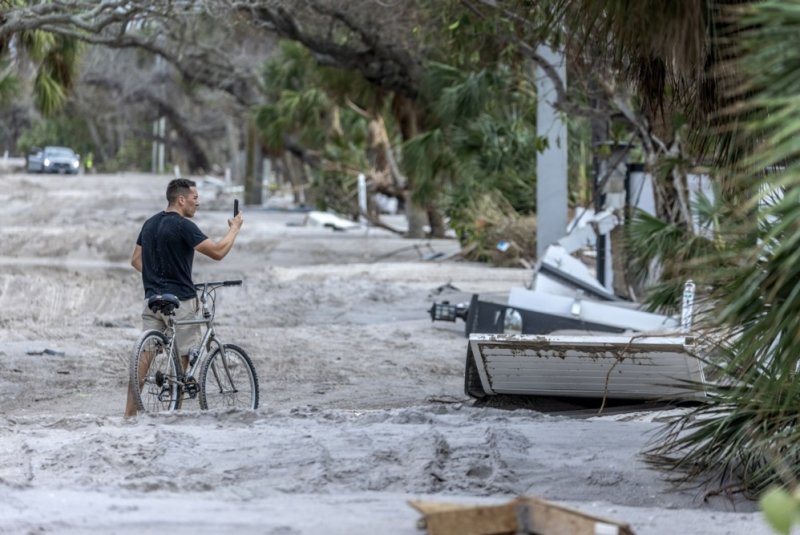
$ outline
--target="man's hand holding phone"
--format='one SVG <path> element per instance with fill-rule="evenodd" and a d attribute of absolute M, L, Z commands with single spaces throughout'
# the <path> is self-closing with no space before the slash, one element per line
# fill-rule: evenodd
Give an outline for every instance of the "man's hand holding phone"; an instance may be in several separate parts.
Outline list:
<path fill-rule="evenodd" d="M 231 228 L 235 227 L 237 231 L 240 229 L 243 222 L 243 218 L 239 210 L 239 203 L 238 199 L 234 199 L 233 218 L 228 220 L 229 226 Z"/>

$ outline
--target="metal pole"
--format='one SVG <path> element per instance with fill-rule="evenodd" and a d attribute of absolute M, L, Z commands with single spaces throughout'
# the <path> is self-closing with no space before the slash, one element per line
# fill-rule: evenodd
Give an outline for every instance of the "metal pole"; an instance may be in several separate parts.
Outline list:
<path fill-rule="evenodd" d="M 161 174 L 165 172 L 165 128 L 166 120 L 164 116 L 159 119 L 159 131 L 158 154 L 158 173 Z"/>

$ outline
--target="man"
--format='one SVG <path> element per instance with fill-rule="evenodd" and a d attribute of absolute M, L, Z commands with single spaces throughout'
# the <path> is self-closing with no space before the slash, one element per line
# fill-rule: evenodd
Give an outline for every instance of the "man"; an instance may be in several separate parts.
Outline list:
<path fill-rule="evenodd" d="M 199 308 L 197 295 L 191 276 L 195 250 L 215 260 L 222 260 L 231 249 L 243 223 L 242 212 L 228 220 L 228 232 L 223 238 L 215 242 L 210 239 L 190 220 L 195 214 L 199 206 L 199 197 L 195 182 L 187 179 L 178 178 L 171 181 L 166 190 L 168 205 L 166 210 L 153 216 L 144 223 L 137 240 L 131 259 L 132 266 L 141 273 L 145 294 L 145 303 L 142 315 L 144 330 L 154 329 L 165 330 L 167 320 L 160 314 L 153 313 L 147 306 L 147 299 L 154 295 L 169 293 L 179 298 L 180 306 L 175 312 L 177 320 L 195 318 Z M 178 349 L 185 367 L 188 360 L 188 351 L 193 341 L 199 334 L 199 325 L 180 327 L 177 332 Z M 137 415 L 137 406 L 132 387 L 129 383 L 125 416 Z"/>

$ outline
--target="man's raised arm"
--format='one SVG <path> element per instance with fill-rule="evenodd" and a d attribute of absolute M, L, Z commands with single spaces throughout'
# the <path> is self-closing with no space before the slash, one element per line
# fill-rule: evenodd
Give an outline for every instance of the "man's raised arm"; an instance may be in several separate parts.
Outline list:
<path fill-rule="evenodd" d="M 243 219 L 241 211 L 236 217 L 228 220 L 229 228 L 227 234 L 223 238 L 216 242 L 209 239 L 204 240 L 195 247 L 195 250 L 215 260 L 222 260 L 230 251 L 241 228 Z"/>

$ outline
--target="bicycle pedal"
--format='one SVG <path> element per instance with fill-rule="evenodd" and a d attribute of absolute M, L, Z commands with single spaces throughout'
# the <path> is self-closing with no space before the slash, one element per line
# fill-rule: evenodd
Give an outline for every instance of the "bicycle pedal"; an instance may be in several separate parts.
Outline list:
<path fill-rule="evenodd" d="M 194 399 L 198 396 L 199 388 L 197 382 L 192 378 L 187 380 L 183 387 L 184 388 L 184 392 L 188 395 L 189 399 Z"/>

